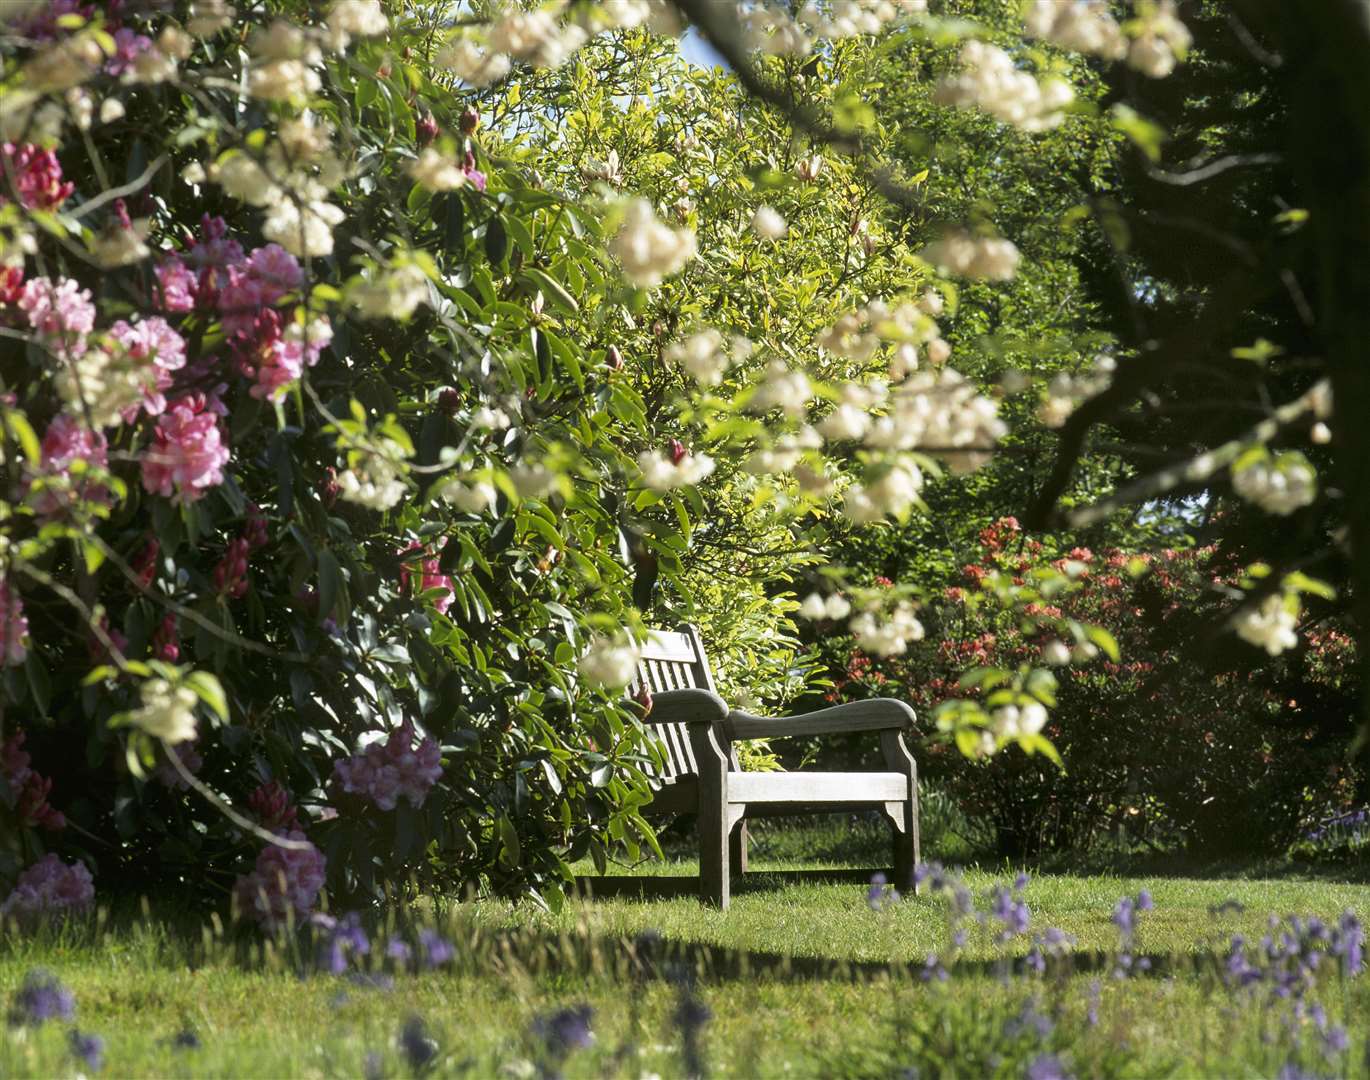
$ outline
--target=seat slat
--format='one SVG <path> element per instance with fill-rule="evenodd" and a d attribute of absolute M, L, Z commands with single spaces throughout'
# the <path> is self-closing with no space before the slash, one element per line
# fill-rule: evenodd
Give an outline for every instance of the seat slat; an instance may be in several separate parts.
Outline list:
<path fill-rule="evenodd" d="M 730 772 L 728 778 L 728 802 L 733 803 L 763 802 L 772 804 L 789 803 L 797 804 L 837 802 L 846 803 L 879 803 L 909 799 L 909 779 L 905 774 L 882 772 L 827 773 L 793 772 Z"/>

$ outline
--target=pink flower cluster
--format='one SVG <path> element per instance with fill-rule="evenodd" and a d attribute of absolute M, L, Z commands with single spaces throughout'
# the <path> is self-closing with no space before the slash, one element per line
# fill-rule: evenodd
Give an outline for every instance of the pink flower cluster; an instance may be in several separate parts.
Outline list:
<path fill-rule="evenodd" d="M 14 801 L 12 806 L 21 822 L 51 831 L 58 831 L 66 827 L 66 817 L 47 802 L 53 782 L 31 768 L 31 756 L 22 749 L 26 734 L 19 730 L 0 746 L 0 774 L 5 780 Z"/>
<path fill-rule="evenodd" d="M 110 327 L 109 334 L 124 350 L 128 356 L 151 368 L 144 384 L 144 400 L 142 408 L 149 416 L 160 416 L 167 407 L 165 392 L 172 386 L 174 372 L 184 367 L 186 362 L 185 341 L 162 317 L 153 316 L 132 324 L 120 319 Z M 125 422 L 132 423 L 137 417 L 139 407 L 135 406 L 123 412 Z"/>
<path fill-rule="evenodd" d="M 297 918 L 306 914 L 312 909 L 324 884 L 326 859 L 312 843 L 298 850 L 270 844 L 259 853 L 252 873 L 238 877 L 234 886 L 234 895 L 240 912 L 256 921 L 266 929 L 273 930 L 286 924 L 292 914 Z M 306 840 L 304 833 L 295 828 L 286 835 L 289 840 L 299 841 Z"/>
<path fill-rule="evenodd" d="M 236 599 L 241 598 L 249 587 L 248 566 L 251 553 L 268 542 L 269 537 L 265 518 L 255 504 L 249 507 L 247 522 L 242 535 L 229 542 L 225 554 L 213 571 L 213 580 L 217 593 Z"/>
<path fill-rule="evenodd" d="M 248 797 L 248 807 L 263 827 L 274 830 L 289 829 L 295 828 L 298 811 L 291 801 L 289 791 L 277 780 L 273 779 L 258 786 Z"/>
<path fill-rule="evenodd" d="M 167 613 L 154 631 L 152 637 L 152 650 L 154 658 L 171 663 L 177 662 L 180 655 L 177 619 L 175 613 Z M 184 746 L 189 744 L 178 744 Z"/>
<path fill-rule="evenodd" d="M 12 589 L 4 578 L 0 578 L 0 667 L 21 666 L 26 660 L 29 629 L 27 618 L 24 614 L 22 598 Z"/>
<path fill-rule="evenodd" d="M 334 777 L 344 792 L 366 797 L 382 810 L 393 810 L 402 796 L 416 809 L 421 806 L 430 790 L 442 774 L 439 745 L 430 737 L 423 738 L 416 749 L 413 745 L 415 732 L 411 721 L 407 720 L 383 742 L 377 740 L 349 758 L 335 763 Z"/>
<path fill-rule="evenodd" d="M 9 919 L 17 920 L 21 925 L 30 926 L 48 917 L 63 917 L 85 911 L 92 905 L 94 893 L 91 875 L 85 864 L 78 862 L 67 865 L 55 854 L 50 853 L 21 873 L 14 889 L 0 907 L 0 920 Z"/>
<path fill-rule="evenodd" d="M 119 76 L 132 69 L 137 57 L 154 46 L 149 37 L 137 33 L 124 26 L 113 33 L 115 50 L 106 64 L 106 71 L 112 75 Z"/>
<path fill-rule="evenodd" d="M 268 244 L 246 255 L 239 243 L 228 236 L 224 219 L 204 217 L 201 238 L 184 257 L 170 256 L 156 269 L 164 311 L 183 312 L 199 309 L 218 311 L 240 372 L 256 382 L 249 392 L 258 399 L 279 400 L 307 366 L 313 366 L 331 339 L 331 327 L 323 317 L 306 326 L 298 324 L 291 313 L 276 310 L 273 305 L 303 285 L 303 273 L 297 259 L 278 244 Z"/>
<path fill-rule="evenodd" d="M 433 599 L 433 604 L 439 613 L 446 614 L 453 601 L 453 582 L 451 577 L 441 572 L 439 556 L 424 557 L 418 564 L 421 572 L 420 593 L 432 589 L 445 589 L 446 593 Z M 401 591 L 407 591 L 414 572 L 411 568 L 413 563 L 401 563 L 400 580 Z M 416 540 L 400 551 L 400 555 L 415 550 L 424 550 L 421 544 Z"/>
<path fill-rule="evenodd" d="M 181 503 L 195 502 L 209 489 L 224 482 L 223 469 L 231 457 L 217 418 L 227 411 L 215 397 L 202 394 L 193 394 L 177 399 L 158 419 L 153 442 L 142 458 L 142 482 L 146 490 Z"/>
<path fill-rule="evenodd" d="M 55 283 L 46 277 L 27 280 L 18 299 L 18 305 L 25 313 L 31 327 L 43 338 L 50 349 L 73 356 L 83 355 L 86 350 L 86 337 L 94 327 L 96 309 L 88 289 L 83 289 L 72 279 L 62 278 Z"/>
<path fill-rule="evenodd" d="M 83 461 L 89 467 L 106 468 L 108 464 L 108 444 L 103 434 L 85 427 L 80 421 L 65 413 L 59 413 L 49 424 L 42 441 L 41 473 L 48 478 L 61 478 L 66 481 L 65 490 L 42 489 L 32 500 L 34 511 L 41 519 L 59 516 L 71 503 L 80 501 L 109 505 L 109 491 L 104 485 L 84 477 L 73 483 L 70 476 L 71 466 L 78 461 Z"/>
<path fill-rule="evenodd" d="M 64 181 L 61 165 L 54 153 L 31 144 L 18 145 L 5 143 L 0 148 L 0 175 L 8 179 L 0 190 L 9 191 L 11 183 L 23 207 L 43 211 L 53 211 L 59 208 L 74 191 L 74 183 Z M 0 206 L 9 200 L 0 193 Z"/>

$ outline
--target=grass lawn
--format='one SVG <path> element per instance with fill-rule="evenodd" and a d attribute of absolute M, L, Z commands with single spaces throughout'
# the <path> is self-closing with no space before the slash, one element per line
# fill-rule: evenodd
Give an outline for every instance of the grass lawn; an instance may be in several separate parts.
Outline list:
<path fill-rule="evenodd" d="M 686 1074 L 680 1004 L 705 1005 L 713 1017 L 698 1028 L 698 1064 L 717 1076 L 891 1076 L 914 1064 L 923 1076 L 1025 1076 L 1035 1061 L 1077 1076 L 1274 1076 L 1293 1056 L 1310 1075 L 1364 1075 L 1366 1044 L 1358 1017 L 1370 1016 L 1368 978 L 1339 979 L 1329 956 L 1306 988 L 1299 1016 L 1262 981 L 1241 995 L 1222 987 L 1216 969 L 1234 931 L 1260 941 L 1268 915 L 1370 913 L 1370 887 L 1304 879 L 1259 880 L 1041 875 L 1025 890 L 1034 932 L 1055 926 L 1078 938 L 1071 955 L 1037 976 L 997 958 L 1027 952 L 1027 939 L 997 949 L 985 928 L 972 934 L 946 982 L 919 978 L 928 952 L 946 953 L 947 930 L 941 901 L 919 897 L 873 912 L 860 882 L 786 879 L 781 870 L 815 870 L 814 862 L 762 861 L 738 890 L 726 916 L 688 899 L 617 898 L 574 902 L 556 916 L 496 902 L 448 906 L 418 917 L 441 926 L 457 945 L 457 959 L 442 970 L 385 977 L 378 944 L 356 977 L 301 973 L 299 955 L 177 920 L 116 914 L 105 927 L 0 942 L 0 1001 L 7 1007 L 28 971 L 45 967 L 76 995 L 75 1027 L 104 1037 L 104 1072 L 116 1076 L 360 1076 L 459 1075 L 676 1076 Z M 72 1056 L 67 1022 L 8 1028 L 0 1047 L 0 1076 L 59 1077 L 90 1069 Z M 1149 887 L 1156 907 L 1139 918 L 1135 951 L 1153 961 L 1152 972 L 1114 979 L 1114 904 Z M 533 1030 L 535 1018 L 579 1003 L 593 1007 L 593 1044 L 561 1055 Z M 1326 1054 L 1314 1001 L 1326 1011 L 1326 1029 L 1349 1026 L 1349 1048 Z M 982 909 L 987 890 L 1013 876 L 972 871 L 964 876 Z M 431 1062 L 415 1066 L 433 1047 L 400 1031 L 416 1015 L 437 1049 Z M 685 861 L 638 872 L 689 874 Z M 198 1049 L 173 1045 L 181 1032 L 194 1032 Z M 662 935 L 658 943 L 633 942 L 649 929 Z"/>

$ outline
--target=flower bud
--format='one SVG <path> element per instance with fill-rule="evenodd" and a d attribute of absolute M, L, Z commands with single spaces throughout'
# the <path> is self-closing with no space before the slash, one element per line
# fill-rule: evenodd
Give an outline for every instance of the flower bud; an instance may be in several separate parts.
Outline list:
<path fill-rule="evenodd" d="M 417 141 L 421 147 L 431 144 L 437 137 L 440 132 L 439 125 L 431 112 L 425 112 L 416 123 L 416 129 Z"/>
<path fill-rule="evenodd" d="M 477 109 L 473 107 L 468 107 L 462 112 L 459 122 L 460 130 L 465 134 L 471 134 L 480 126 L 480 115 Z"/>
<path fill-rule="evenodd" d="M 611 345 L 607 350 L 605 358 L 606 363 L 611 370 L 621 370 L 625 364 L 620 349 L 615 345 Z"/>
<path fill-rule="evenodd" d="M 440 392 L 438 400 L 439 406 L 447 415 L 452 416 L 459 410 L 461 403 L 461 396 L 455 389 L 447 388 Z"/>
<path fill-rule="evenodd" d="M 673 464 L 678 465 L 689 455 L 689 450 L 680 440 L 672 439 L 669 444 L 669 454 Z"/>

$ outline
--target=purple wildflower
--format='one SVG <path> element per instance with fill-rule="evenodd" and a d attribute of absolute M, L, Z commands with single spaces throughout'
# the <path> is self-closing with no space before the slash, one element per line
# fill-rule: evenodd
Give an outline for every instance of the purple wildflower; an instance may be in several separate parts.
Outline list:
<path fill-rule="evenodd" d="M 1006 889 L 1001 887 L 995 889 L 991 897 L 990 914 L 1004 925 L 999 935 L 1000 941 L 1006 941 L 1013 937 L 1027 932 L 1030 924 L 1030 912 L 1025 902 Z"/>
<path fill-rule="evenodd" d="M 591 1024 L 593 1017 L 593 1007 L 584 1004 L 561 1009 L 535 1019 L 532 1028 L 534 1034 L 543 1040 L 551 1051 L 557 1054 L 564 1054 L 573 1050 L 588 1048 L 594 1040 Z"/>
<path fill-rule="evenodd" d="M 74 1014 L 74 997 L 70 990 L 62 986 L 52 974 L 42 969 L 35 969 L 27 974 L 23 984 L 15 995 L 9 1015 L 9 1023 L 13 1026 L 38 1026 L 51 1019 L 71 1020 Z"/>
<path fill-rule="evenodd" d="M 1058 1057 L 1053 1054 L 1042 1054 L 1035 1058 L 1027 1067 L 1025 1074 L 1026 1080 L 1069 1080 L 1069 1074 Z"/>
<path fill-rule="evenodd" d="M 1013 886 L 1014 891 L 1020 892 L 1026 889 L 1030 882 L 1030 878 L 1028 874 L 1024 872 L 1019 872 L 1015 878 Z"/>
<path fill-rule="evenodd" d="M 327 916 L 316 916 L 311 921 L 317 927 L 324 929 L 327 935 L 320 943 L 319 954 L 319 966 L 335 975 L 343 974 L 349 968 L 350 958 L 368 955 L 370 951 L 370 942 L 361 924 L 359 913 L 352 912 L 337 921 Z"/>
<path fill-rule="evenodd" d="M 867 904 L 874 911 L 884 910 L 901 899 L 899 892 L 888 884 L 886 876 L 882 873 L 877 873 L 872 876 L 867 893 Z"/>
<path fill-rule="evenodd" d="M 407 965 L 412 954 L 412 949 L 406 942 L 399 938 L 393 937 L 388 940 L 385 950 L 385 955 L 390 959 L 395 961 L 398 965 L 403 966 Z"/>
<path fill-rule="evenodd" d="M 1090 982 L 1088 1003 L 1086 1013 L 1087 1024 L 1091 1027 L 1096 1027 L 1099 1022 L 1099 1008 L 1101 1001 L 1101 983 L 1097 978 Z"/>
<path fill-rule="evenodd" d="M 924 965 L 920 973 L 920 979 L 924 982 L 944 982 L 948 980 L 950 974 L 935 953 L 928 953 Z"/>
<path fill-rule="evenodd" d="M 1361 923 L 1350 909 L 1342 914 L 1337 928 L 1331 934 L 1330 952 L 1341 960 L 1342 969 L 1345 974 L 1353 976 L 1359 974 L 1364 966 L 1364 931 Z"/>
<path fill-rule="evenodd" d="M 104 1060 L 105 1041 L 101 1036 L 82 1032 L 73 1028 L 69 1033 L 69 1044 L 73 1055 L 78 1058 L 92 1071 L 98 1071 L 103 1068 Z"/>
<path fill-rule="evenodd" d="M 423 955 L 423 962 L 427 968 L 434 968 L 449 964 L 455 957 L 455 949 L 453 945 L 434 930 L 426 929 L 421 929 L 418 936 Z"/>

